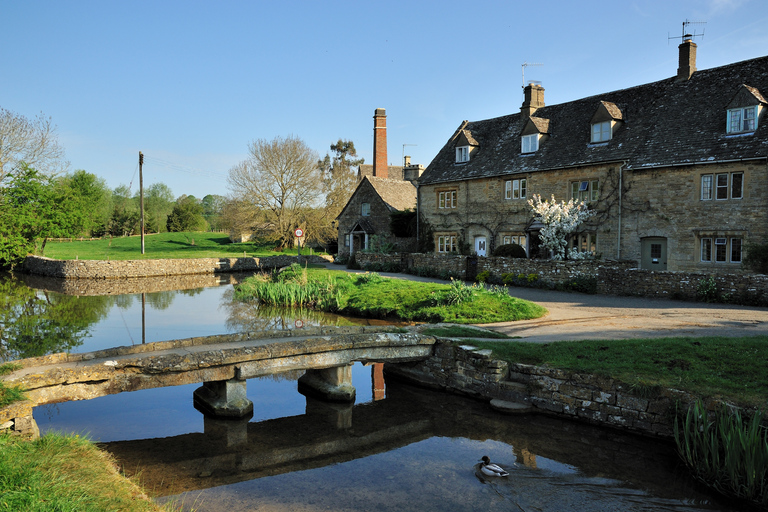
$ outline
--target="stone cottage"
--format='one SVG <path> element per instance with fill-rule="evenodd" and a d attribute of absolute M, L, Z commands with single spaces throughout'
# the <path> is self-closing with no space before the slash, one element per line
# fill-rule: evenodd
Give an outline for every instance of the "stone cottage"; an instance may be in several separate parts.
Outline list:
<path fill-rule="evenodd" d="M 390 230 L 390 214 L 396 211 L 415 210 L 417 193 L 414 183 L 423 171 L 423 166 L 410 163 L 410 157 L 405 157 L 404 166 L 390 166 L 387 161 L 386 109 L 375 109 L 374 122 L 374 165 L 361 165 L 358 171 L 359 183 L 349 200 L 337 218 L 339 237 L 339 255 L 351 255 L 358 251 L 368 249 L 375 236 L 379 242 L 391 244 L 399 251 L 410 251 L 415 249 L 416 237 L 398 237 Z"/>
<path fill-rule="evenodd" d="M 768 94 L 768 56 L 706 70 L 696 70 L 696 44 L 687 35 L 679 47 L 679 65 L 676 76 L 660 81 L 546 107 L 543 87 L 533 83 L 524 88 L 524 100 L 519 113 L 480 121 L 463 121 L 419 179 L 418 207 L 425 221 L 419 233 L 433 236 L 436 253 L 473 252 L 483 257 L 501 244 L 518 243 L 534 256 L 541 224 L 534 219 L 528 201 L 534 194 L 563 201 L 572 198 L 585 201 L 597 214 L 571 237 L 569 248 L 610 258 L 636 260 L 640 268 L 656 270 L 717 271 L 740 271 L 746 241 L 768 241 L 768 123 L 765 118 Z"/>

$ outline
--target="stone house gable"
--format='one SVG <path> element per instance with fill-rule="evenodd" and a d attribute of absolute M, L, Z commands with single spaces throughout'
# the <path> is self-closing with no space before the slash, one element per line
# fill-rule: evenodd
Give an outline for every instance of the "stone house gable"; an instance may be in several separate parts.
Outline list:
<path fill-rule="evenodd" d="M 676 77 L 550 106 L 544 104 L 542 87 L 530 86 L 538 96 L 524 103 L 520 113 L 479 121 L 463 121 L 420 178 L 419 203 L 425 219 L 435 238 L 436 250 L 454 235 L 463 249 L 471 252 L 480 240 L 488 244 L 488 252 L 506 240 L 524 240 L 530 248 L 538 237 L 527 200 L 534 194 L 566 200 L 571 197 L 586 200 L 599 214 L 574 237 L 573 247 L 599 253 L 606 258 L 634 259 L 640 267 L 662 270 L 740 270 L 743 247 L 748 240 L 768 240 L 768 110 L 768 56 L 706 70 L 694 71 L 687 80 Z M 464 133 L 470 133 L 477 144 L 467 161 L 457 163 L 456 142 Z M 534 145 L 523 146 L 523 137 L 535 137 Z M 756 111 L 756 128 L 750 129 L 749 119 Z M 756 110 L 742 113 L 737 109 L 753 106 Z M 734 122 L 728 109 L 736 109 Z"/>
<path fill-rule="evenodd" d="M 372 236 L 378 236 L 381 240 L 393 243 L 398 243 L 397 239 L 393 236 L 390 230 L 390 212 L 407 210 L 416 208 L 416 188 L 411 182 L 370 176 L 365 176 L 358 185 L 347 204 L 337 218 L 339 234 L 339 254 L 351 254 L 360 250 L 367 248 Z"/>

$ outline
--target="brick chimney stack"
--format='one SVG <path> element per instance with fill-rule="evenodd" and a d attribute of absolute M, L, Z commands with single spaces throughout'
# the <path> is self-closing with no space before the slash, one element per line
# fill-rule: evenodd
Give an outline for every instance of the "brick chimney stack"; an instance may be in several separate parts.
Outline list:
<path fill-rule="evenodd" d="M 544 88 L 541 86 L 534 83 L 531 83 L 524 88 L 524 101 L 521 108 L 521 111 L 523 119 L 530 118 L 537 109 L 545 106 L 544 99 Z"/>
<path fill-rule="evenodd" d="M 676 81 L 688 81 L 692 75 L 696 70 L 696 57 L 697 45 L 692 41 L 692 37 L 689 33 L 683 36 L 683 41 L 681 45 L 679 45 L 679 68 L 678 66 Z"/>
<path fill-rule="evenodd" d="M 384 178 L 388 178 L 387 142 L 386 127 L 386 116 L 385 109 L 381 108 L 376 108 L 374 116 L 374 139 L 373 150 L 374 154 L 373 171 L 373 176 Z"/>

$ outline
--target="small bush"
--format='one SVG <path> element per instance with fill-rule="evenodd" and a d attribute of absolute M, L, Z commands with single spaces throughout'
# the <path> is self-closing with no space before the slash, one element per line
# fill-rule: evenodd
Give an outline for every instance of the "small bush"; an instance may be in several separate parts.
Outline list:
<path fill-rule="evenodd" d="M 743 265 L 754 272 L 764 274 L 768 274 L 768 241 L 760 243 L 746 243 L 746 254 L 743 259 Z"/>
<path fill-rule="evenodd" d="M 697 300 L 708 303 L 719 302 L 719 298 L 717 286 L 715 279 L 712 277 L 708 277 L 699 280 L 697 288 Z"/>
<path fill-rule="evenodd" d="M 504 244 L 506 245 L 501 245 L 495 248 L 492 254 L 494 256 L 500 257 L 523 258 L 527 257 L 525 249 L 521 245 L 517 244 Z"/>
<path fill-rule="evenodd" d="M 360 285 L 361 284 L 373 284 L 381 282 L 383 279 L 378 273 L 374 272 L 367 272 L 364 274 L 360 274 L 356 276 L 356 284 Z"/>
<path fill-rule="evenodd" d="M 477 274 L 475 280 L 479 283 L 485 283 L 488 279 L 490 276 L 490 271 L 489 273 L 488 269 Z"/>

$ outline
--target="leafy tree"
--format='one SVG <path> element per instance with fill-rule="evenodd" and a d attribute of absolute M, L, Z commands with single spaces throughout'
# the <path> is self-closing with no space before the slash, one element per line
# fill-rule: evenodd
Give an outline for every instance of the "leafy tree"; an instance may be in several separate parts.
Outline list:
<path fill-rule="evenodd" d="M 159 233 L 167 230 L 167 219 L 174 207 L 174 195 L 170 188 L 165 183 L 155 183 L 146 188 L 144 192 L 145 226 L 147 232 L 152 232 Z"/>
<path fill-rule="evenodd" d="M 112 211 L 112 194 L 105 181 L 101 178 L 84 170 L 78 170 L 71 174 L 58 179 L 56 185 L 62 188 L 60 193 L 64 195 L 71 195 L 72 199 L 68 207 L 82 212 L 82 225 L 76 227 L 68 236 L 100 236 L 106 233 Z"/>
<path fill-rule="evenodd" d="M 226 203 L 226 198 L 220 195 L 210 194 L 205 196 L 204 196 L 201 203 L 203 207 L 203 215 L 212 230 L 218 230 L 223 228 L 222 215 L 224 207 Z"/>
<path fill-rule="evenodd" d="M 138 202 L 131 195 L 129 187 L 125 185 L 120 185 L 113 190 L 112 199 L 113 209 L 108 228 L 108 232 L 114 236 L 125 236 L 138 232 L 140 221 L 140 210 Z"/>
<path fill-rule="evenodd" d="M 203 216 L 203 207 L 194 196 L 189 196 L 183 195 L 177 201 L 167 220 L 167 228 L 169 232 L 198 231 L 207 231 L 207 223 Z"/>
<path fill-rule="evenodd" d="M 72 190 L 67 187 L 56 187 L 50 178 L 39 173 L 22 162 L 17 169 L 7 175 L 8 186 L 0 189 L 0 265 L 12 267 L 30 252 L 35 252 L 38 242 L 42 243 L 40 250 L 44 250 L 45 240 L 49 237 L 68 236 L 83 225 L 85 212 L 70 205 L 75 201 Z"/>
<path fill-rule="evenodd" d="M 310 235 L 312 231 L 302 224 L 306 209 L 318 206 L 322 190 L 322 177 L 317 165 L 317 153 L 309 148 L 301 139 L 292 136 L 285 138 L 278 137 L 270 141 L 259 138 L 249 146 L 249 157 L 229 170 L 228 184 L 237 208 L 232 210 L 236 218 L 230 219 L 230 223 L 242 229 L 261 229 L 270 234 L 269 238 L 279 245 L 292 245 L 294 240 L 293 230 L 297 227 L 304 227 Z"/>
<path fill-rule="evenodd" d="M 567 203 L 563 201 L 557 203 L 553 194 L 550 201 L 542 201 L 540 194 L 534 194 L 528 202 L 534 213 L 541 221 L 544 226 L 540 231 L 540 237 L 543 246 L 553 251 L 553 259 L 558 260 L 564 259 L 568 236 L 575 231 L 582 222 L 596 213 L 588 209 L 584 201 L 577 202 L 572 198 Z"/>
<path fill-rule="evenodd" d="M 332 154 L 327 153 L 324 159 L 318 161 L 318 168 L 322 174 L 323 193 L 325 197 L 325 206 L 324 210 L 317 220 L 318 239 L 337 239 L 337 232 L 332 223 L 339 215 L 349 200 L 358 183 L 357 175 L 354 168 L 364 163 L 364 158 L 357 158 L 357 152 L 352 141 L 339 139 L 336 143 L 330 145 Z"/>
<path fill-rule="evenodd" d="M 19 169 L 22 162 L 28 166 L 37 168 L 45 174 L 53 175 L 65 168 L 64 150 L 58 143 L 55 126 L 50 119 L 45 117 L 41 114 L 32 120 L 8 110 L 0 108 L 0 184 L 11 171 Z"/>

